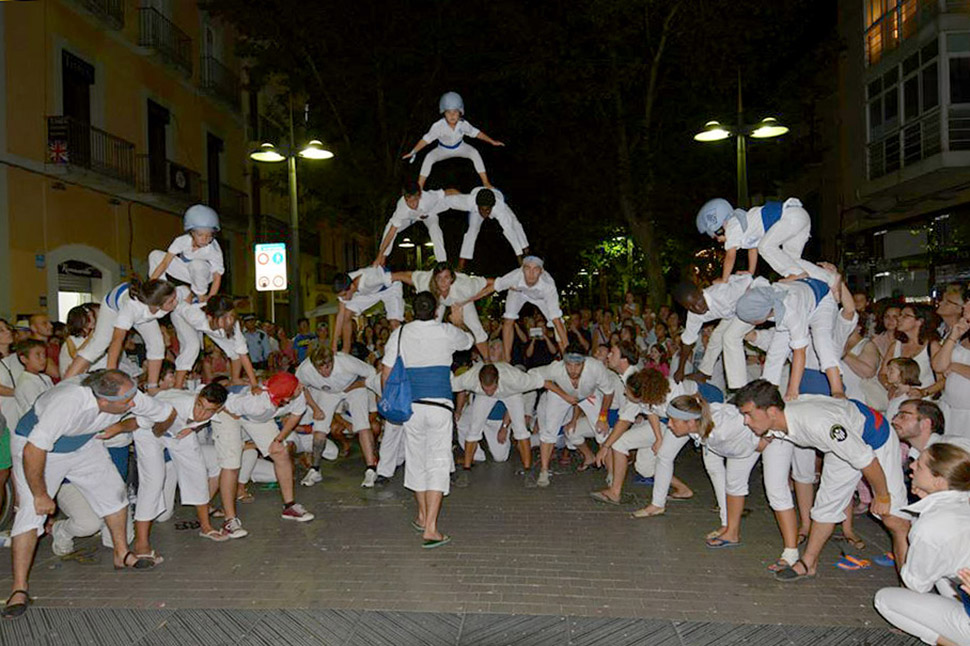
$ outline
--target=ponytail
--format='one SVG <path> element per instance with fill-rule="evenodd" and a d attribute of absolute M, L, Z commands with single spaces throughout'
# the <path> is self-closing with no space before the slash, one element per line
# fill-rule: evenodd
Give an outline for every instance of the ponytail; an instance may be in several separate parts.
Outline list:
<path fill-rule="evenodd" d="M 129 288 L 128 290 L 130 297 L 152 307 L 161 307 L 171 296 L 175 292 L 175 288 L 173 284 L 165 280 L 158 279 L 152 280 L 142 283 L 138 277 L 133 276 L 129 281 Z"/>
<path fill-rule="evenodd" d="M 698 432 L 702 439 L 707 439 L 710 435 L 714 428 L 714 424 L 710 408 L 709 403 L 698 394 L 691 395 L 682 395 L 673 399 L 669 405 L 681 411 L 694 415 L 699 415 L 699 419 L 697 419 L 698 428 Z"/>

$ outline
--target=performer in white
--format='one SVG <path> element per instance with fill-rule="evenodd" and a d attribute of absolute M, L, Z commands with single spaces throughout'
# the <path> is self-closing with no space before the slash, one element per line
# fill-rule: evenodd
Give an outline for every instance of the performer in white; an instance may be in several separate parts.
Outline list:
<path fill-rule="evenodd" d="M 3 611 L 5 618 L 23 615 L 29 605 L 28 577 L 38 539 L 43 534 L 46 517 L 55 511 L 54 497 L 65 479 L 69 479 L 81 492 L 98 515 L 103 517 L 111 533 L 114 547 L 113 563 L 116 568 L 149 568 L 155 564 L 149 559 L 140 559 L 128 549 L 125 531 L 128 502 L 124 483 L 112 463 L 104 444 L 98 440 L 134 430 L 140 416 L 150 420 L 158 432 L 164 432 L 176 418 L 173 408 L 140 393 L 130 377 L 116 370 L 94 372 L 82 382 L 68 381 L 46 392 L 21 419 L 12 437 L 13 479 L 19 505 L 10 534 L 12 538 L 12 592 Z"/>
<path fill-rule="evenodd" d="M 339 273 L 334 276 L 333 289 L 338 298 L 338 310 L 331 343 L 331 350 L 336 353 L 339 348 L 345 352 L 349 351 L 352 339 L 352 316 L 361 314 L 379 302 L 383 303 L 386 317 L 391 323 L 392 329 L 400 325 L 404 319 L 403 289 L 400 283 L 392 281 L 390 272 L 386 271 L 381 267 L 365 267 L 349 273 Z M 342 342 L 342 347 L 337 344 Z"/>
<path fill-rule="evenodd" d="M 223 253 L 214 233 L 220 230 L 219 216 L 213 209 L 200 203 L 187 208 L 183 219 L 185 234 L 175 238 L 166 251 L 156 250 L 149 253 L 149 279 L 160 279 L 167 276 L 190 285 L 192 294 L 200 301 L 204 301 L 218 293 L 221 285 L 222 276 L 225 272 Z M 188 294 L 188 300 L 192 301 L 192 296 Z"/>
<path fill-rule="evenodd" d="M 875 493 L 870 509 L 893 535 L 893 551 L 898 565 L 905 563 L 910 516 L 901 509 L 907 504 L 898 438 L 881 414 L 856 401 L 804 394 L 796 401 L 786 403 L 775 386 L 763 379 L 751 382 L 735 394 L 734 401 L 744 415 L 745 423 L 755 434 L 821 451 L 824 455 L 822 475 L 811 514 L 812 524 L 802 558 L 790 567 L 775 572 L 776 580 L 792 581 L 815 576 L 819 555 L 837 523 L 843 520 L 860 478 L 864 476 Z"/>
<path fill-rule="evenodd" d="M 447 261 L 447 253 L 439 221 L 439 214 L 450 209 L 444 190 L 425 190 L 411 179 L 404 184 L 402 195 L 398 200 L 394 211 L 384 230 L 378 253 L 373 266 L 383 266 L 398 232 L 403 231 L 416 222 L 423 222 L 434 246 L 434 254 L 437 261 Z"/>
<path fill-rule="evenodd" d="M 463 238 L 458 267 L 460 271 L 464 269 L 468 261 L 473 259 L 477 238 L 484 221 L 490 219 L 499 223 L 506 238 L 520 262 L 529 252 L 529 243 L 521 224 L 515 214 L 507 204 L 502 193 L 495 188 L 477 187 L 467 194 L 462 194 L 453 189 L 445 190 L 450 208 L 468 212 L 468 227 Z"/>
<path fill-rule="evenodd" d="M 437 302 L 430 292 L 420 292 L 415 297 L 413 304 L 415 320 L 393 331 L 385 345 L 385 354 L 382 360 L 382 388 L 386 388 L 387 380 L 399 357 L 410 381 L 412 404 L 412 416 L 403 423 L 406 455 L 404 486 L 414 492 L 418 508 L 417 518 L 412 523 L 413 529 L 421 531 L 424 539 L 423 548 L 432 549 L 448 543 L 452 539 L 438 530 L 438 520 L 443 498 L 450 490 L 450 474 L 453 463 L 451 448 L 454 409 L 450 366 L 455 352 L 472 348 L 473 335 L 455 326 L 462 324 L 461 308 L 452 309 L 452 324 L 434 321 Z"/>
<path fill-rule="evenodd" d="M 374 435 L 370 427 L 368 391 L 364 381 L 376 373 L 372 366 L 344 352 L 333 353 L 327 346 L 317 345 L 297 368 L 296 375 L 305 388 L 304 394 L 308 405 L 313 411 L 313 433 L 329 434 L 334 412 L 342 402 L 346 402 L 350 412 L 353 432 L 357 434 L 365 461 L 365 472 L 362 487 L 373 487 L 377 476 L 376 469 L 378 463 Z M 305 486 L 311 486 L 323 480 L 317 469 L 311 468 L 300 483 Z"/>
<path fill-rule="evenodd" d="M 476 171 L 479 175 L 484 186 L 490 187 L 484 164 L 480 154 L 476 149 L 464 141 L 465 136 L 480 139 L 494 146 L 505 146 L 502 142 L 493 139 L 463 119 L 464 107 L 462 96 L 455 92 L 447 92 L 439 99 L 439 110 L 443 117 L 434 123 L 425 135 L 403 159 L 413 159 L 415 155 L 427 146 L 437 141 L 439 145 L 426 155 L 422 163 L 418 182 L 422 189 L 434 163 L 443 159 L 459 157 L 471 160 Z"/>
<path fill-rule="evenodd" d="M 391 274 L 391 279 L 412 285 L 416 292 L 430 291 L 438 299 L 437 321 L 443 320 L 446 307 L 459 307 L 463 310 L 462 314 L 464 324 L 474 337 L 476 346 L 482 357 L 489 357 L 489 352 L 486 344 L 488 336 L 482 325 L 474 302 L 489 292 L 494 285 L 495 279 L 476 276 L 455 272 L 447 263 L 439 262 L 432 271 L 411 271 L 395 272 Z"/>
<path fill-rule="evenodd" d="M 234 382 L 238 382 L 244 371 L 251 387 L 256 387 L 258 383 L 252 363 L 249 356 L 247 343 L 236 316 L 234 301 L 229 296 L 216 294 L 208 298 L 205 303 L 190 304 L 180 297 L 178 305 L 170 316 L 179 341 L 179 353 L 175 361 L 175 388 L 180 389 L 184 387 L 187 375 L 195 364 L 202 346 L 203 336 L 207 336 L 224 352 L 231 363 L 231 377 Z"/>
<path fill-rule="evenodd" d="M 950 329 L 938 352 L 932 358 L 932 369 L 938 373 L 947 374 L 942 398 L 944 415 L 946 419 L 946 427 L 950 433 L 963 435 L 970 438 L 970 346 L 970 342 L 965 338 L 970 327 L 970 301 L 964 305 L 963 315 Z"/>

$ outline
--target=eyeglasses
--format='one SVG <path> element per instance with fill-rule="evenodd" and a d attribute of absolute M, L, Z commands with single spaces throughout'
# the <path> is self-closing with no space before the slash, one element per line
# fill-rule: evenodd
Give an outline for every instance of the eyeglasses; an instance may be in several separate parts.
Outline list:
<path fill-rule="evenodd" d="M 913 319 L 917 318 L 914 314 L 910 313 L 900 314 L 899 318 L 913 318 Z"/>

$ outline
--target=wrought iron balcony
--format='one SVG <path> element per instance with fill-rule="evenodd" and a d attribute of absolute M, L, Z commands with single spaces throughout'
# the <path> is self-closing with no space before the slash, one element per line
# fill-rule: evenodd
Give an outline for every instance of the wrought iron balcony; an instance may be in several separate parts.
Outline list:
<path fill-rule="evenodd" d="M 240 111 L 240 84 L 238 76 L 230 69 L 212 56 L 204 56 L 201 60 L 201 88 L 226 103 L 235 111 Z"/>
<path fill-rule="evenodd" d="M 199 173 L 169 160 L 153 158 L 149 155 L 138 155 L 138 191 L 166 196 L 187 204 L 198 203 L 202 201 L 203 189 L 203 182 Z"/>
<path fill-rule="evenodd" d="M 75 0 L 81 5 L 112 29 L 119 30 L 124 27 L 124 0 Z"/>
<path fill-rule="evenodd" d="M 134 186 L 136 181 L 134 144 L 88 124 L 67 116 L 48 116 L 48 163 L 88 169 L 113 178 Z"/>
<path fill-rule="evenodd" d="M 192 76 L 192 42 L 188 35 L 156 9 L 149 7 L 139 7 L 140 27 L 139 45 L 155 50 L 167 61 L 188 76 Z"/>

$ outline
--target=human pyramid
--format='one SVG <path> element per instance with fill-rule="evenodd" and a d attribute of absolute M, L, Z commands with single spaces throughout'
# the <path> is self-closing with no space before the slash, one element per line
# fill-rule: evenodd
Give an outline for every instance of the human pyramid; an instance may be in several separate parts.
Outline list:
<path fill-rule="evenodd" d="M 200 537 L 219 542 L 246 537 L 236 502 L 257 466 L 280 487 L 282 519 L 306 523 L 315 517 L 295 500 L 294 453 L 303 453 L 308 467 L 300 483 L 309 488 L 322 481 L 322 462 L 338 452 L 328 437 L 339 428 L 358 437 L 364 462 L 363 487 L 384 486 L 404 465 L 404 486 L 414 492 L 418 512 L 410 524 L 428 550 L 452 541 L 437 525 L 443 499 L 454 486 L 467 487 L 484 439 L 494 460 L 508 460 L 514 442 L 526 486 L 550 487 L 556 451 L 581 453 L 581 469 L 605 468 L 606 486 L 589 494 L 599 503 L 621 506 L 631 461 L 638 481 L 653 484 L 651 504 L 631 512 L 636 519 L 662 516 L 668 501 L 691 498 L 694 491 L 674 475 L 675 458 L 691 440 L 700 448 L 719 508 L 720 524 L 703 538 L 711 550 L 738 547 L 750 474 L 761 458 L 766 496 L 780 528 L 782 551 L 768 569 L 781 582 L 816 577 L 821 551 L 840 522 L 849 544 L 860 543 L 851 526 L 856 494 L 893 537 L 891 559 L 907 588 L 880 590 L 876 607 L 889 621 L 934 643 L 969 643 L 970 622 L 953 628 L 954 599 L 929 594 L 931 586 L 954 577 L 970 582 L 970 439 L 970 415 L 960 407 L 930 401 L 950 384 L 969 377 L 970 350 L 959 344 L 970 327 L 970 301 L 959 291 L 960 308 L 945 319 L 945 343 L 932 341 L 935 329 L 918 305 L 895 306 L 900 337 L 879 348 L 836 266 L 800 257 L 810 235 L 810 216 L 795 198 L 745 210 L 718 198 L 705 204 L 697 215 L 698 230 L 725 245 L 723 275 L 710 286 L 678 285 L 671 295 L 688 312 L 682 332 L 676 315 L 652 325 L 630 294 L 619 313 L 625 324 L 616 331 L 606 311 L 592 327 L 584 314 L 564 318 L 555 281 L 532 251 L 519 221 L 489 180 L 480 154 L 464 137 L 502 145 L 465 121 L 462 97 L 449 91 L 439 101 L 442 116 L 404 159 L 438 142 L 424 158 L 417 181 L 406 182 L 372 265 L 334 277 L 339 307 L 330 341 L 316 344 L 292 371 L 258 374 L 231 298 L 219 293 L 223 265 L 217 212 L 197 204 L 184 213 L 185 234 L 150 256 L 148 281 L 131 280 L 112 289 L 99 306 L 75 307 L 71 357 L 57 386 L 44 379 L 40 350 L 28 343 L 2 365 L 18 367 L 13 397 L 0 390 L 0 404 L 11 434 L 12 469 L 18 504 L 12 535 L 13 590 L 2 615 L 18 617 L 29 608 L 28 573 L 39 538 L 49 531 L 56 553 L 73 550 L 73 539 L 100 531 L 117 568 L 150 569 L 164 560 L 151 546 L 152 523 L 172 514 L 176 487 L 182 504 L 196 507 Z M 484 219 L 497 220 L 521 264 L 500 278 L 463 274 Z M 397 234 L 420 220 L 428 229 L 438 263 L 431 270 L 387 271 L 385 260 Z M 483 184 L 469 193 L 423 189 L 435 162 L 451 157 L 470 158 Z M 391 331 L 373 364 L 350 354 L 360 340 L 355 327 L 380 302 Z M 457 272 L 448 263 L 438 215 L 450 209 L 469 212 Z M 206 338 L 230 360 L 229 374 L 197 389 L 191 376 Z M 125 365 L 124 345 L 133 328 L 144 341 L 146 381 L 142 390 Z M 507 291 L 501 326 L 483 325 L 475 302 Z M 410 389 L 407 415 L 393 423 L 382 415 L 403 374 Z M 168 370 L 160 319 L 169 315 L 179 351 Z M 132 514 L 125 477 L 132 443 L 139 474 Z M 523 349 L 549 353 L 546 363 L 524 368 Z M 782 278 L 773 283 L 756 273 L 760 257 Z M 882 402 L 867 389 L 876 373 L 889 394 Z M 224 524 L 213 528 L 211 502 L 218 491 Z M 748 269 L 735 271 L 738 249 L 748 250 Z M 406 315 L 403 285 L 417 292 Z M 866 567 L 856 557 L 845 557 L 844 569 Z M 472 350 L 471 367 L 454 355 Z M 525 307 L 536 310 L 522 330 Z"/>

